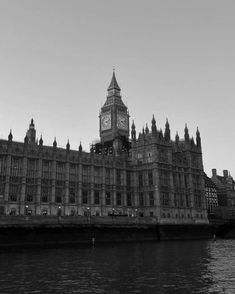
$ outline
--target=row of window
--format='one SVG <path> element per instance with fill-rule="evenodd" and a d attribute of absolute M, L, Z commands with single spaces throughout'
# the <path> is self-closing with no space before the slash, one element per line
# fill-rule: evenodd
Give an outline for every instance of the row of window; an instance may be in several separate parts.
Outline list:
<path fill-rule="evenodd" d="M 175 193 L 174 196 L 174 206 L 177 207 L 190 207 L 190 199 L 189 194 L 177 193 Z M 161 206 L 171 206 L 170 197 L 169 193 L 167 192 L 161 192 L 160 195 L 160 200 Z M 202 196 L 200 192 L 201 191 L 195 191 L 194 195 L 194 199 L 195 207 L 199 207 L 198 208 L 203 206 Z"/>
<path fill-rule="evenodd" d="M 113 210 L 109 211 L 108 212 L 108 216 L 113 216 L 111 217 L 118 216 L 138 217 L 151 216 L 149 217 L 154 217 L 154 212 L 152 211 L 150 211 L 148 215 L 146 213 L 142 212 L 134 213 L 129 211 L 126 213 L 122 213 L 124 212 L 115 210 L 115 213 Z M 75 211 L 77 210 L 72 209 L 69 213 L 69 216 L 82 216 L 91 217 L 90 211 L 86 210 L 83 211 L 82 214 L 77 214 L 79 213 Z M 40 213 L 43 217 L 44 216 L 50 215 L 50 210 L 46 209 L 48 208 L 43 208 Z M 32 209 L 27 207 L 24 212 L 25 215 L 29 215 L 29 216 L 34 214 Z M 11 208 L 9 214 L 10 215 L 17 215 L 18 213 L 16 208 Z M 56 212 L 57 217 L 62 215 L 62 209 L 63 208 L 59 207 Z M 92 216 L 101 216 L 101 212 L 98 210 L 96 210 L 94 214 Z"/>
<path fill-rule="evenodd" d="M 147 172 L 138 172 L 138 187 L 149 186 L 154 186 L 153 174 L 152 170 Z M 180 173 L 173 173 L 173 181 L 174 187 L 189 187 L 188 176 Z M 19 179 L 22 174 L 22 167 L 19 159 L 12 158 L 11 173 L 11 177 L 14 178 Z M 43 161 L 42 178 L 48 179 L 52 179 L 52 161 Z M 160 186 L 171 186 L 170 177 L 170 172 L 166 171 L 161 171 L 159 177 L 159 182 Z M 28 160 L 27 178 L 38 178 L 38 172 L 36 163 L 29 163 L 32 161 Z M 65 163 L 61 163 L 57 162 L 56 167 L 56 179 L 61 181 L 65 180 Z M 91 175 L 90 172 L 91 171 L 90 166 L 86 165 L 82 165 L 82 182 L 89 183 Z M 101 183 L 103 180 L 103 167 L 94 167 L 94 183 Z M 110 184 L 114 183 L 114 170 L 110 168 L 105 168 L 105 183 Z M 70 170 L 69 174 L 70 180 L 74 181 L 78 181 L 78 166 L 74 164 L 70 164 Z M 124 171 L 117 169 L 116 172 L 116 177 L 115 181 L 118 186 L 124 184 Z M 193 184 L 195 189 L 200 189 L 201 185 L 201 175 L 193 175 Z M 131 172 L 126 171 L 126 185 L 130 186 L 133 184 L 131 176 Z"/>
<path fill-rule="evenodd" d="M 139 206 L 150 206 L 154 206 L 155 203 L 154 198 L 154 192 L 152 191 L 148 193 L 148 200 L 146 197 L 147 196 L 142 193 L 139 194 Z M 50 198 L 50 194 L 48 190 L 49 189 L 42 189 L 41 194 L 41 202 L 48 202 Z M 88 190 L 82 190 L 82 204 L 89 204 L 90 201 L 89 192 Z M 61 190 L 60 189 L 56 189 L 55 198 L 55 202 L 60 203 L 62 203 L 64 198 Z M 101 203 L 101 191 L 95 190 L 94 193 L 94 204 L 96 205 L 100 205 Z M 36 193 L 32 193 L 32 190 L 30 190 L 26 189 L 26 193 L 25 200 L 27 202 L 33 202 L 34 200 L 34 196 L 32 195 L 36 195 Z M 105 205 L 110 205 L 113 203 L 112 194 L 110 191 L 106 191 L 105 194 Z M 117 192 L 116 195 L 116 205 L 120 206 L 124 204 L 123 194 L 121 192 Z M 126 197 L 126 205 L 129 206 L 133 206 L 134 203 L 133 198 L 133 194 L 127 192 Z M 15 194 L 12 194 L 12 191 L 10 191 L 9 198 L 10 201 L 17 201 L 20 197 L 20 191 L 15 191 Z M 69 203 L 75 203 L 76 201 L 75 192 L 74 190 L 70 190 L 69 201 Z"/>
<path fill-rule="evenodd" d="M 11 162 L 11 177 L 18 177 L 22 176 L 23 171 L 22 166 L 23 163 L 21 158 L 12 157 Z M 35 178 L 39 176 L 38 171 L 38 161 L 34 160 L 28 159 L 27 164 L 27 172 L 26 176 L 30 178 Z M 53 169 L 53 161 L 43 161 L 42 168 L 42 178 L 51 178 Z M 152 186 L 153 184 L 153 176 L 152 171 L 149 171 L 145 180 L 145 173 L 139 173 L 139 186 L 141 187 L 145 185 Z M 61 180 L 65 180 L 66 165 L 65 163 L 57 162 L 56 165 L 56 179 Z M 94 182 L 98 183 L 102 182 L 103 176 L 103 167 L 94 166 Z M 91 174 L 91 167 L 87 165 L 82 165 L 82 170 L 81 168 L 83 182 L 89 182 Z M 79 170 L 79 166 L 75 164 L 70 164 L 69 170 L 70 178 L 71 179 L 76 181 L 78 178 Z M 114 170 L 110 168 L 105 168 L 105 182 L 111 185 L 114 181 Z M 116 181 L 117 185 L 124 184 L 124 174 L 122 170 L 116 169 Z M 133 184 L 131 176 L 131 172 L 126 171 L 126 184 L 129 185 Z M 6 160 L 0 160 L 0 173 L 4 174 L 5 170 Z"/>
<path fill-rule="evenodd" d="M 155 192 L 151 191 L 147 194 L 139 193 L 139 207 L 148 206 L 155 206 L 154 193 Z M 174 194 L 174 207 L 190 207 L 189 194 Z M 19 186 L 11 185 L 9 193 L 9 201 L 17 201 L 20 195 L 20 191 Z M 26 202 L 32 202 L 34 198 L 33 195 L 37 194 L 36 186 L 30 186 L 26 188 Z M 161 206 L 171 206 L 170 197 L 169 193 L 165 192 L 161 192 L 160 197 L 160 202 Z M 41 194 L 41 202 L 48 202 L 50 198 L 51 189 L 47 187 L 42 187 Z M 60 188 L 56 188 L 55 193 L 56 197 L 55 201 L 58 203 L 62 203 L 64 196 L 64 189 Z M 101 205 L 101 192 L 95 189 L 94 194 L 94 205 Z M 194 197 L 195 207 L 202 207 L 202 198 L 200 193 L 195 193 Z M 82 190 L 82 204 L 89 204 L 89 190 Z M 69 203 L 76 203 L 76 196 L 75 189 L 69 189 Z M 106 191 L 105 196 L 105 205 L 112 205 L 112 195 L 110 191 Z M 116 192 L 116 205 L 123 205 L 123 194 L 120 192 Z M 133 195 L 127 192 L 126 201 L 127 206 L 133 206 Z"/>
<path fill-rule="evenodd" d="M 105 183 L 108 184 L 113 184 L 115 181 L 117 185 L 124 185 L 124 172 L 120 170 L 116 169 L 116 179 L 114 182 L 114 173 L 113 169 L 107 168 L 105 168 Z M 14 166 L 16 167 L 11 167 L 10 171 L 11 179 L 15 179 L 20 181 L 23 174 L 23 172 L 22 168 L 18 167 Z M 86 182 L 88 183 L 91 181 L 90 166 L 83 166 L 82 171 L 82 176 L 81 178 L 82 182 Z M 94 170 L 94 183 L 99 183 L 103 182 L 103 179 L 102 168 L 95 167 Z M 36 179 L 36 178 L 40 177 L 39 172 L 38 170 L 34 170 L 28 169 L 26 174 L 26 178 Z M 43 169 L 41 174 L 42 178 L 46 179 L 50 179 L 54 176 L 52 170 L 45 170 Z M 66 176 L 65 170 L 56 170 L 56 179 L 62 181 L 64 181 Z M 78 173 L 73 173 L 70 169 L 69 175 L 69 179 L 72 181 L 78 181 L 79 178 Z M 127 171 L 126 174 L 126 184 L 127 186 L 132 184 L 131 173 Z M 152 186 L 152 179 L 150 182 Z M 2 172 L 3 175 L 6 172 Z"/>
<path fill-rule="evenodd" d="M 139 171 L 138 178 L 138 183 L 139 187 L 142 187 L 147 185 L 148 186 L 153 186 L 154 182 L 153 181 L 153 175 L 152 171 L 148 171 L 148 173 L 147 174 L 140 172 Z"/>
<path fill-rule="evenodd" d="M 191 218 L 191 215 L 189 214 L 186 215 L 182 214 L 177 214 L 176 212 L 175 216 L 170 214 L 171 213 L 162 213 L 162 218 L 171 218 L 171 217 L 175 218 L 173 217 L 178 218 L 183 218 L 181 219 L 187 218 Z M 203 218 L 203 214 L 196 214 L 196 218 Z"/>
<path fill-rule="evenodd" d="M 153 174 L 150 170 L 147 175 L 147 182 L 145 178 L 144 180 L 144 174 L 139 172 L 138 177 L 139 183 L 139 187 L 148 186 L 148 187 L 152 187 L 154 183 L 153 180 Z M 114 183 L 118 186 L 120 186 L 125 183 L 123 181 L 123 176 L 120 170 L 117 170 L 116 177 L 116 183 Z M 13 176 L 13 174 L 10 178 L 10 182 L 17 184 L 21 184 L 22 178 L 18 176 Z M 49 178 L 47 174 L 45 178 L 44 175 L 41 180 L 43 185 L 44 184 L 51 184 L 52 179 L 51 178 L 51 174 Z M 131 173 L 127 171 L 126 176 L 126 186 L 129 187 L 132 185 L 131 177 Z M 56 177 L 56 185 L 65 185 L 65 179 L 63 174 L 63 177 Z M 26 180 L 27 184 L 35 184 L 37 183 L 37 179 L 35 178 L 27 177 Z M 90 183 L 90 178 L 85 175 L 83 175 L 82 179 L 82 183 Z M 102 177 L 96 178 L 95 176 L 94 180 L 94 184 L 98 184 L 102 183 Z M 108 176 L 105 181 L 105 184 L 113 184 L 113 179 Z M 70 178 L 70 183 L 72 183 L 76 184 L 78 179 L 74 180 Z"/>

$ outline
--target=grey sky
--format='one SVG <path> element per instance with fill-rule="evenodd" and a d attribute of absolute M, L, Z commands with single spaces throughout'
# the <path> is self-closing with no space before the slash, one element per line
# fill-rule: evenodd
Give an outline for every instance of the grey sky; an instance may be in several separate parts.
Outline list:
<path fill-rule="evenodd" d="M 56 135 L 58 145 L 64 146 L 69 138 L 72 149 L 77 149 L 81 140 L 86 150 L 90 143 L 99 136 L 98 127 L 98 117 L 100 108 L 106 97 L 106 90 L 110 82 L 113 65 L 116 69 L 116 76 L 122 91 L 123 100 L 128 105 L 131 118 L 135 120 L 137 130 L 141 131 L 144 124 L 149 123 L 154 112 L 158 127 L 164 128 L 166 117 L 169 120 L 173 139 L 177 130 L 182 138 L 185 123 L 188 124 L 190 135 L 195 137 L 197 125 L 201 133 L 205 171 L 210 174 L 210 168 L 217 168 L 221 174 L 223 169 L 228 169 L 235 176 L 234 152 L 235 140 L 234 96 L 235 92 L 235 17 L 235 1 L 197 0 L 147 1 L 127 0 L 123 1 L 103 0 L 96 1 L 44 0 L 0 0 L 0 138 L 6 138 L 12 127 L 14 140 L 22 141 L 31 118 L 34 117 L 38 136 L 43 135 L 44 144 L 51 145 Z"/>

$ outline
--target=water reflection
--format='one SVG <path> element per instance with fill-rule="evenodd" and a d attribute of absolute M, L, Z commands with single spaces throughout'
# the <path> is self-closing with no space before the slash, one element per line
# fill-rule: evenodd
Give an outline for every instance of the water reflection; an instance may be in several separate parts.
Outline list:
<path fill-rule="evenodd" d="M 233 248 L 235 244 L 235 240 L 219 240 L 215 242 L 209 241 L 166 242 L 154 243 L 124 244 L 103 245 L 94 248 L 52 249 L 30 250 L 18 252 L 1 252 L 0 257 L 0 293 L 164 293 L 224 293 L 228 294 L 235 293 L 235 254 Z"/>

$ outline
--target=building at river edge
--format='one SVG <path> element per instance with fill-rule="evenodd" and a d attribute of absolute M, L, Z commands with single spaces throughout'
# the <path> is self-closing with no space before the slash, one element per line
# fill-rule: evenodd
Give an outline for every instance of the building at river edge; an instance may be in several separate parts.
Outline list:
<path fill-rule="evenodd" d="M 81 143 L 78 150 L 72 150 L 68 141 L 65 148 L 59 148 L 55 138 L 52 146 L 43 145 L 43 138 L 36 139 L 36 128 L 32 118 L 23 142 L 15 142 L 11 130 L 7 140 L 0 140 L 0 214 L 13 215 L 56 215 L 63 216 L 67 215 L 76 216 L 82 215 L 93 216 L 124 215 L 132 217 L 154 217 L 161 223 L 208 223 L 204 187 L 204 176 L 200 133 L 197 128 L 195 140 L 189 134 L 187 124 L 184 130 L 184 138 L 179 138 L 178 132 L 172 140 L 170 125 L 167 119 L 164 130 L 158 127 L 154 116 L 152 116 L 150 126 L 146 125 L 138 135 L 133 121 L 130 127 L 128 110 L 121 97 L 121 91 L 114 72 L 108 89 L 107 98 L 99 114 L 100 140 L 92 145 L 89 152 L 84 152 Z"/>

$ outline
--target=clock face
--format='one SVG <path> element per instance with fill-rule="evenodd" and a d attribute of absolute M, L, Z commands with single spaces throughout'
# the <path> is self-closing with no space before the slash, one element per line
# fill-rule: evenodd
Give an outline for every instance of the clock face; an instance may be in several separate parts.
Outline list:
<path fill-rule="evenodd" d="M 125 114 L 118 113 L 117 118 L 117 128 L 125 130 L 128 130 L 128 116 Z"/>
<path fill-rule="evenodd" d="M 111 128 L 111 113 L 106 113 L 108 114 L 103 114 L 101 117 L 101 130 L 104 131 L 102 130 L 107 130 Z"/>

